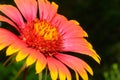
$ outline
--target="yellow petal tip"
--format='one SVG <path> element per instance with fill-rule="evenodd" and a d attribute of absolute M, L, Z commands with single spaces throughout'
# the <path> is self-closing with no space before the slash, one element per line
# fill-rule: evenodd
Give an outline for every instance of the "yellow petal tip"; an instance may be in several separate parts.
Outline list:
<path fill-rule="evenodd" d="M 17 49 L 11 46 L 10 45 L 7 49 L 6 54 L 8 56 L 13 54 L 18 51 L 20 50 L 18 49 Z"/>
<path fill-rule="evenodd" d="M 80 25 L 80 23 L 78 21 L 74 20 L 73 20 L 76 25 Z"/>
<path fill-rule="evenodd" d="M 37 73 L 43 72 L 41 71 L 45 68 L 46 64 L 39 63 L 41 62 L 39 61 L 36 62 L 36 68 L 35 66 L 36 70 L 36 74 Z"/>
<path fill-rule="evenodd" d="M 52 2 L 52 4 L 55 8 L 56 6 L 56 9 L 58 9 L 58 5 L 54 2 Z"/>
<path fill-rule="evenodd" d="M 26 65 L 27 67 L 33 64 L 34 62 L 35 64 L 36 59 L 34 59 L 30 56 L 29 55 L 26 61 Z"/>
<path fill-rule="evenodd" d="M 27 56 L 27 54 L 26 53 L 22 53 L 21 51 L 19 52 L 18 53 L 16 57 L 16 61 L 18 62 L 26 58 Z"/>

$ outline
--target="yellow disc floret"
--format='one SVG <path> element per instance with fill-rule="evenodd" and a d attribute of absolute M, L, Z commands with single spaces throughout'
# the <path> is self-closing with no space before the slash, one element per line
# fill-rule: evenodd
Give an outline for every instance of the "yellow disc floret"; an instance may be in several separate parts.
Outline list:
<path fill-rule="evenodd" d="M 44 40 L 57 40 L 58 39 L 58 35 L 56 27 L 55 27 L 51 25 L 47 22 L 43 21 L 44 22 L 38 22 L 34 24 L 34 28 L 36 32 L 36 34 L 38 34 L 44 38 Z"/>

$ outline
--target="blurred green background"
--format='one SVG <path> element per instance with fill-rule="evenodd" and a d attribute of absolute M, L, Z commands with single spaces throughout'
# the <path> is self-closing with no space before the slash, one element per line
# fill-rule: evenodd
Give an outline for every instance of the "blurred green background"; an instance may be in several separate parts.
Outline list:
<path fill-rule="evenodd" d="M 91 59 L 86 59 L 89 64 L 93 69 L 94 73 L 94 76 L 89 76 L 89 80 L 120 80 L 120 0 L 98 0 L 100 1 L 94 0 L 54 0 L 57 4 L 59 4 L 59 9 L 58 13 L 59 13 L 65 16 L 69 19 L 74 19 L 78 21 L 81 25 L 83 29 L 87 32 L 89 36 L 87 39 L 90 43 L 91 42 L 94 47 L 94 48 L 96 51 L 100 56 L 102 60 L 100 65 L 90 58 Z M 12 80 L 15 75 L 20 68 L 22 62 L 20 63 L 15 63 L 6 68 L 7 67 L 3 67 L 2 64 L 6 58 L 4 53 L 6 52 L 3 50 L 2 49 L 0 56 L 0 80 Z M 32 67 L 28 72 L 26 80 L 37 80 L 37 75 L 35 74 L 34 67 Z M 14 0 L 0 0 L 0 4 L 14 4 L 13 1 Z M 18 80 L 22 78 L 20 77 L 19 77 Z M 50 0 L 50 1 L 54 1 L 52 0 Z"/>

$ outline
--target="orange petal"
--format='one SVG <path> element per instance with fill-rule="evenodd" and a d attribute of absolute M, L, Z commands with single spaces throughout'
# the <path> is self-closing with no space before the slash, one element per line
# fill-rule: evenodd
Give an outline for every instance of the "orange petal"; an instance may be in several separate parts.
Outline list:
<path fill-rule="evenodd" d="M 83 79 L 84 80 L 88 80 L 88 76 L 86 71 L 84 70 L 87 68 L 88 68 L 88 66 L 87 64 L 78 58 L 76 57 L 64 54 L 57 54 L 55 55 L 56 57 L 57 58 L 62 62 L 72 69 L 76 72 L 76 70 Z M 90 71 L 92 75 L 92 69 L 89 67 L 89 69 L 86 70 L 90 70 L 89 73 Z M 85 64 L 87 65 L 83 65 L 83 63 Z M 86 66 L 87 66 L 87 67 L 86 67 Z"/>
<path fill-rule="evenodd" d="M 0 50 L 4 49 L 6 47 L 10 45 L 7 43 L 3 43 L 5 44 L 0 44 Z"/>
<path fill-rule="evenodd" d="M 80 60 L 82 65 L 83 65 L 84 69 L 85 69 L 92 75 L 93 75 L 93 71 L 89 65 L 82 60 Z"/>
<path fill-rule="evenodd" d="M 54 62 L 51 58 L 48 57 L 47 59 L 48 65 L 48 67 L 50 71 L 50 73 L 52 80 L 57 80 L 58 76 L 58 70 Z"/>
<path fill-rule="evenodd" d="M 63 39 L 68 39 L 76 37 L 88 37 L 87 33 L 83 30 L 81 26 L 78 25 L 78 21 L 77 23 L 75 20 L 71 20 L 64 23 L 64 24 L 60 26 L 61 28 L 59 29 L 61 29 L 60 33 L 63 37 Z"/>
<path fill-rule="evenodd" d="M 27 60 L 26 61 L 27 66 L 29 66 L 33 64 L 34 62 L 35 64 L 36 58 L 31 57 L 33 56 L 28 56 Z"/>
<path fill-rule="evenodd" d="M 0 16 L 0 21 L 6 22 L 13 26 L 14 27 L 19 31 L 18 27 L 11 21 L 5 17 L 1 15 Z"/>
<path fill-rule="evenodd" d="M 0 28 L 0 43 L 5 43 L 3 42 L 10 43 L 16 42 L 15 41 L 19 38 L 11 32 L 3 28 Z"/>
<path fill-rule="evenodd" d="M 1 50 L 6 47 L 12 44 L 18 39 L 17 36 L 14 35 L 14 34 L 7 30 L 2 28 L 0 28 L 0 50 Z"/>
<path fill-rule="evenodd" d="M 58 71 L 59 76 L 60 80 L 66 80 L 67 77 L 67 80 L 71 80 L 71 75 L 68 69 L 66 68 L 66 66 L 62 64 L 61 62 L 51 57 L 46 58 L 47 58 L 49 63 L 48 64 L 53 64 L 51 66 L 53 68 L 53 72 L 55 70 Z M 55 77 L 51 75 L 51 77 Z M 55 67 L 54 69 L 53 67 Z M 52 72 L 52 70 L 51 71 Z M 56 68 L 57 68 L 57 69 Z"/>
<path fill-rule="evenodd" d="M 11 45 L 7 48 L 6 55 L 8 56 L 13 54 L 19 51 L 20 49 L 13 45 Z"/>
<path fill-rule="evenodd" d="M 72 44 L 76 45 L 79 45 L 84 46 L 90 48 L 94 48 L 92 46 L 85 38 L 77 37 L 78 38 L 65 39 L 63 41 L 64 45 L 74 45 Z"/>
<path fill-rule="evenodd" d="M 51 21 L 53 17 L 54 17 L 57 12 L 58 6 L 56 3 L 52 2 L 52 4 L 47 0 L 38 0 L 39 6 L 39 10 L 40 20 L 46 20 Z"/>
<path fill-rule="evenodd" d="M 16 61 L 18 62 L 24 59 L 28 56 L 28 54 L 21 51 L 19 51 L 16 57 Z"/>
<path fill-rule="evenodd" d="M 79 80 L 79 76 L 77 72 L 75 70 L 76 80 Z"/>
<path fill-rule="evenodd" d="M 22 41 L 16 40 L 16 42 L 10 45 L 7 50 L 6 53 L 6 55 L 12 55 L 12 54 L 22 50 L 25 48 L 26 48 L 26 46 Z"/>
<path fill-rule="evenodd" d="M 17 62 L 22 60 L 26 58 L 30 53 L 29 54 L 30 51 L 31 50 L 26 47 L 23 48 L 21 48 L 17 54 L 16 59 Z"/>
<path fill-rule="evenodd" d="M 67 18 L 62 15 L 58 14 L 56 14 L 53 19 L 52 18 L 51 24 L 57 27 L 58 27 L 59 32 L 61 33 L 63 29 L 62 29 L 61 25 L 62 27 L 64 23 L 65 24 L 67 22 Z"/>
<path fill-rule="evenodd" d="M 27 52 L 29 52 L 29 56 L 27 57 L 26 64 L 28 66 L 33 65 L 31 64 L 35 63 L 36 59 L 37 61 L 37 56 L 39 55 L 36 55 L 40 53 L 35 50 L 32 49 Z"/>
<path fill-rule="evenodd" d="M 56 60 L 56 65 L 58 68 L 59 72 L 59 76 L 60 80 L 66 80 L 67 77 L 67 80 L 71 80 L 71 75 L 69 71 L 66 67 L 65 65 L 64 65 L 60 62 Z"/>
<path fill-rule="evenodd" d="M 21 0 L 14 0 L 19 9 L 27 21 L 31 21 L 35 19 L 37 15 L 37 4 L 36 0 L 23 0 L 25 1 Z"/>
<path fill-rule="evenodd" d="M 9 55 L 11 55 L 16 52 L 25 48 L 26 46 L 27 45 L 23 42 L 21 41 L 23 40 L 21 40 L 15 35 L 9 31 L 5 29 L 1 28 L 0 29 L 0 36 L 1 34 L 0 39 L 0 49 L 2 49 L 8 46 L 9 46 L 6 52 L 7 57 Z"/>
<path fill-rule="evenodd" d="M 100 58 L 98 54 L 93 50 L 91 45 L 88 43 L 83 41 L 79 41 L 80 39 L 74 41 L 74 39 L 71 39 L 70 42 L 67 40 L 66 39 L 63 45 L 63 51 L 67 51 L 76 52 L 82 54 L 88 55 L 93 58 L 93 59 L 99 63 L 100 63 Z M 73 40 L 73 41 L 72 42 L 72 40 Z M 69 42 L 66 42 L 67 41 Z M 78 42 L 78 43 L 77 44 L 77 42 Z M 74 45 L 74 43 L 75 43 L 75 44 Z"/>
<path fill-rule="evenodd" d="M 0 5 L 0 11 L 2 12 L 12 20 L 19 26 L 20 26 L 20 27 L 24 25 L 24 23 L 21 15 L 18 10 L 18 9 L 11 5 Z"/>
<path fill-rule="evenodd" d="M 37 59 L 38 57 L 36 64 L 36 73 L 40 73 L 46 66 L 47 61 L 46 60 L 46 59 L 43 54 L 39 53 Z"/>

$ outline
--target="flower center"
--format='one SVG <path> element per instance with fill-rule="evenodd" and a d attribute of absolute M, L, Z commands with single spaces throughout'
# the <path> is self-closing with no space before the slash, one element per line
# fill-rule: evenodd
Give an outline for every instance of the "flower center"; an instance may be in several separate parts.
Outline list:
<path fill-rule="evenodd" d="M 31 22 L 28 22 L 23 30 L 22 38 L 26 43 L 27 44 L 29 45 L 27 46 L 38 50 L 46 56 L 51 56 L 58 51 L 62 50 L 61 49 L 61 40 L 59 35 L 58 32 L 57 28 L 49 23 L 50 22 L 45 21 L 35 20 Z"/>
<path fill-rule="evenodd" d="M 42 22 L 35 23 L 34 25 L 34 29 L 36 33 L 37 34 L 43 37 L 45 41 L 46 40 L 57 40 L 58 38 L 58 33 L 56 27 L 53 26 L 46 22 L 42 21 Z"/>

